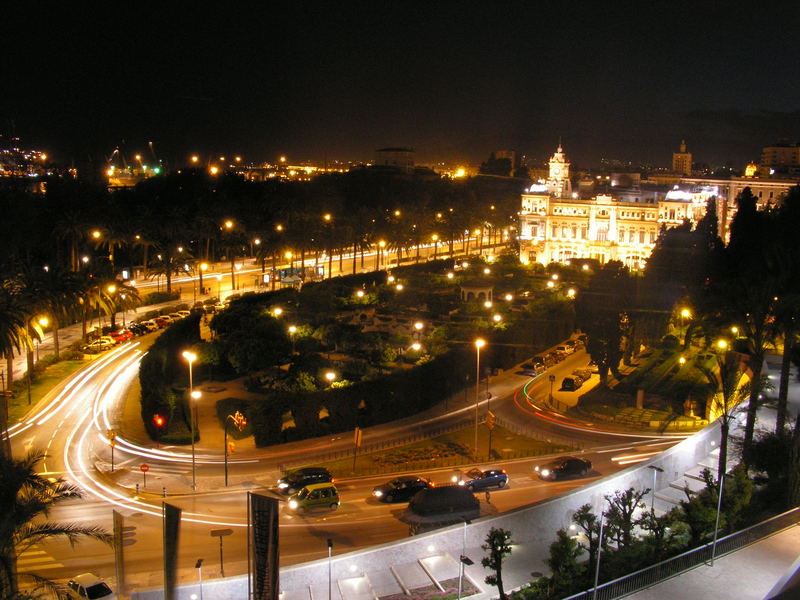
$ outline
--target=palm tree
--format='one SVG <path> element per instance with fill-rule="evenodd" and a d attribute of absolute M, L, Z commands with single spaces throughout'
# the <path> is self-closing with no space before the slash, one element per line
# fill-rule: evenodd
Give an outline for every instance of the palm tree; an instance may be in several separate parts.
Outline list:
<path fill-rule="evenodd" d="M 7 370 L 6 389 L 10 389 L 13 382 L 13 356 L 15 351 L 19 353 L 26 349 L 29 339 L 27 335 L 27 325 L 30 315 L 18 287 L 10 281 L 5 281 L 0 287 L 0 357 L 4 357 L 7 361 Z M 8 413 L 7 398 L 3 393 L 0 409 L 0 436 L 3 442 L 0 455 L 10 456 L 10 440 L 6 434 Z"/>
<path fill-rule="evenodd" d="M 34 311 L 44 313 L 48 316 L 53 334 L 54 355 L 58 358 L 60 349 L 58 334 L 61 322 L 68 317 L 69 313 L 78 304 L 82 289 L 80 278 L 76 273 L 67 270 L 57 265 L 46 268 L 34 268 L 27 266 L 23 269 L 21 278 L 25 293 L 29 298 Z"/>
<path fill-rule="evenodd" d="M 64 538 L 73 546 L 82 538 L 94 539 L 110 544 L 113 538 L 100 527 L 79 525 L 74 523 L 60 523 L 41 520 L 49 514 L 51 508 L 63 501 L 81 497 L 79 489 L 59 479 L 54 481 L 40 475 L 38 465 L 45 456 L 42 451 L 32 451 L 22 461 L 9 456 L 0 458 L 0 480 L 3 484 L 0 488 L 0 595 L 4 598 L 14 597 L 18 591 L 19 579 L 23 578 L 34 582 L 37 588 L 58 591 L 58 584 L 44 577 L 30 573 L 20 574 L 17 568 L 17 556 L 34 545 L 53 538 Z"/>
<path fill-rule="evenodd" d="M 728 441 L 730 426 L 738 413 L 744 409 L 743 403 L 749 396 L 752 385 L 747 380 L 743 372 L 744 368 L 737 352 L 726 351 L 716 355 L 717 368 L 715 372 L 704 367 L 700 368 L 714 391 L 711 401 L 711 416 L 720 421 L 720 439 L 718 463 L 718 482 L 726 473 Z M 725 351 L 728 344 L 724 344 L 720 348 Z"/>

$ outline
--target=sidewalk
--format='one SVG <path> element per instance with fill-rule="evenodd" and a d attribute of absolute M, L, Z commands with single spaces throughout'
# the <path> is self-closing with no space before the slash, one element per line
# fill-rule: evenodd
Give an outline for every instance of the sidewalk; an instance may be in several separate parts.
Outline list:
<path fill-rule="evenodd" d="M 629 600 L 673 600 L 678 599 L 757 600 L 769 598 L 768 594 L 782 577 L 788 572 L 800 555 L 800 526 L 795 526 L 716 560 L 713 568 L 707 564 L 629 596 Z M 790 598 L 800 597 L 800 591 L 796 591 Z"/>

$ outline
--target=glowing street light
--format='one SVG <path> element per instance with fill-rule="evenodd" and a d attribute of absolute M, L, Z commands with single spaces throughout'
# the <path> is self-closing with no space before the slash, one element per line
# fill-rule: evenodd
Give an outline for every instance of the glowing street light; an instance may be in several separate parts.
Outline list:
<path fill-rule="evenodd" d="M 333 382 L 336 378 L 336 373 L 332 371 L 327 371 L 324 376 L 327 381 L 328 381 L 329 385 L 332 385 Z"/>
<path fill-rule="evenodd" d="M 294 325 L 289 325 L 288 330 L 292 344 L 292 355 L 294 355 L 295 351 L 295 335 L 297 331 L 297 327 Z"/>
<path fill-rule="evenodd" d="M 190 416 L 191 432 L 192 454 L 192 490 L 196 490 L 196 474 L 195 451 L 195 431 L 194 408 L 193 403 L 190 402 Z M 182 354 L 183 358 L 188 362 L 189 368 L 189 385 L 190 397 L 195 400 L 200 397 L 200 392 L 195 392 L 193 389 L 193 374 L 192 369 L 193 363 L 197 358 L 196 352 L 184 351 Z"/>
<path fill-rule="evenodd" d="M 446 276 L 449 279 L 453 279 L 454 277 L 454 273 L 450 272 L 448 272 Z"/>
<path fill-rule="evenodd" d="M 553 288 L 555 287 L 555 283 L 551 280 L 547 282 L 547 287 L 552 289 Z"/>
<path fill-rule="evenodd" d="M 576 290 L 573 288 L 569 288 L 567 291 L 567 293 L 568 297 L 573 298 L 574 298 L 576 294 Z"/>
<path fill-rule="evenodd" d="M 476 350 L 476 372 L 475 395 L 475 412 L 474 435 L 474 446 L 475 456 L 478 457 L 478 435 L 479 401 L 480 375 L 480 350 L 486 345 L 486 341 L 481 338 L 477 338 L 474 342 Z"/>
<path fill-rule="evenodd" d="M 495 323 L 498 323 L 502 320 L 502 316 L 499 314 L 494 314 L 493 317 L 492 317 Z"/>
<path fill-rule="evenodd" d="M 513 295 L 509 293 L 505 295 L 505 300 L 510 302 L 511 301 L 513 300 Z"/>
<path fill-rule="evenodd" d="M 484 307 L 488 309 L 489 308 L 491 308 L 493 304 L 492 303 L 490 300 L 486 300 L 484 303 Z"/>

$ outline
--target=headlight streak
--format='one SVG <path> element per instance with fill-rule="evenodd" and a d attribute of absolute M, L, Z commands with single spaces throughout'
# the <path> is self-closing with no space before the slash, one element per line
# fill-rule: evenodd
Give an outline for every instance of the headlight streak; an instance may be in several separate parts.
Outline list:
<path fill-rule="evenodd" d="M 91 435 L 98 433 L 93 427 L 87 426 L 89 417 L 97 424 L 97 415 L 111 399 L 104 397 L 114 389 L 118 394 L 124 391 L 126 384 L 135 373 L 135 369 L 132 369 L 138 356 L 134 356 L 115 369 L 114 373 L 105 379 L 102 386 L 92 396 L 91 410 L 80 416 L 72 429 L 66 437 L 63 449 L 64 465 L 72 480 L 78 484 L 89 493 L 101 500 L 127 510 L 136 510 L 152 516 L 162 517 L 161 508 L 155 508 L 150 504 L 136 498 L 129 498 L 127 494 L 110 487 L 93 475 L 94 466 L 90 464 L 88 443 Z M 217 526 L 246 527 L 246 523 L 231 521 L 212 520 L 199 513 L 185 512 L 182 520 L 189 522 Z M 81 400 L 76 396 L 77 390 L 69 394 L 75 408 L 81 406 Z M 69 450 L 75 451 L 77 465 L 73 465 Z M 76 443 L 76 436 L 80 433 Z"/>
<path fill-rule="evenodd" d="M 132 349 L 140 343 L 136 342 L 132 344 L 119 348 L 92 363 L 87 369 L 81 371 L 72 377 L 54 399 L 50 401 L 25 420 L 15 424 L 8 429 L 9 437 L 13 438 L 33 426 L 43 424 L 55 415 L 67 401 L 74 388 L 79 389 L 102 368 L 119 355 Z"/>

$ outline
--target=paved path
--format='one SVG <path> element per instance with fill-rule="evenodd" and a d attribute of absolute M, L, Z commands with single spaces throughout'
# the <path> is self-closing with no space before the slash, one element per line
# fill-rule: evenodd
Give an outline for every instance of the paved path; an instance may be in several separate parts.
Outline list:
<path fill-rule="evenodd" d="M 716 560 L 713 567 L 707 564 L 627 597 L 631 600 L 675 600 L 679 599 L 750 600 L 761 600 L 769 597 L 768 593 L 789 570 L 800 555 L 800 526 L 795 526 Z M 798 592 L 789 598 L 800 598 Z"/>

